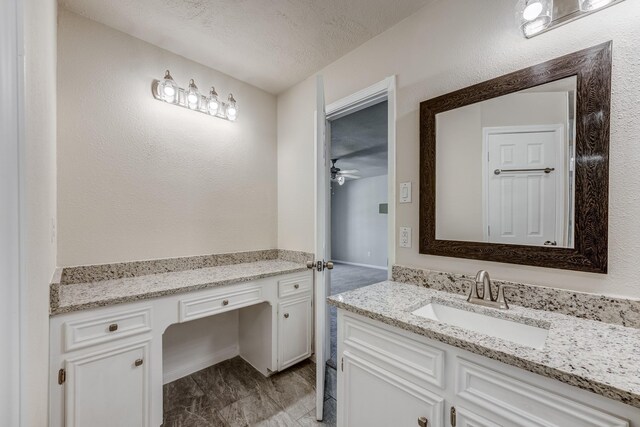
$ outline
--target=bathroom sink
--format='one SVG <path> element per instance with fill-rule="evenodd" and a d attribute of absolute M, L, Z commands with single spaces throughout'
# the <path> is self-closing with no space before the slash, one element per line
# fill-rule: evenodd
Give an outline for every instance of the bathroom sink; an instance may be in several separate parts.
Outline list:
<path fill-rule="evenodd" d="M 521 345 L 538 349 L 543 349 L 549 331 L 545 328 L 529 325 L 515 321 L 490 316 L 440 304 L 434 302 L 424 306 L 412 312 L 412 314 L 432 320 L 508 341 Z"/>

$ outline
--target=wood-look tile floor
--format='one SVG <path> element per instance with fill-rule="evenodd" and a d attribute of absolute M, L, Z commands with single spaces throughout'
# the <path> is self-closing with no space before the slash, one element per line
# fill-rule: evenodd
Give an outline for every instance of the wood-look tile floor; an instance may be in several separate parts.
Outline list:
<path fill-rule="evenodd" d="M 164 427 L 259 426 L 336 426 L 335 370 L 328 369 L 325 393 L 324 422 L 315 421 L 315 364 L 310 361 L 303 362 L 282 372 L 266 378 L 240 357 L 236 357 L 177 380 L 164 386 Z"/>

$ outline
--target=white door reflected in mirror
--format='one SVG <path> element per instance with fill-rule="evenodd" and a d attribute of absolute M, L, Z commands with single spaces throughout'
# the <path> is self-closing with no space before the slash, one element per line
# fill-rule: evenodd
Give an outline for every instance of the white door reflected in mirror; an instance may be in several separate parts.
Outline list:
<path fill-rule="evenodd" d="M 575 110 L 576 76 L 441 113 L 436 116 L 436 238 L 440 240 L 468 241 L 533 246 L 574 247 L 574 184 L 573 161 L 575 142 Z"/>

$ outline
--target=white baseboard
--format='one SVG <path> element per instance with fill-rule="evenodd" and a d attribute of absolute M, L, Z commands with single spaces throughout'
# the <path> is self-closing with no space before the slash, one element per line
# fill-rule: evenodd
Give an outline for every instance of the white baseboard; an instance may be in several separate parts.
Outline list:
<path fill-rule="evenodd" d="M 239 349 L 238 345 L 233 345 L 196 360 L 187 359 L 188 363 L 182 364 L 177 368 L 171 371 L 163 373 L 163 384 L 169 383 L 211 366 L 239 355 Z"/>
<path fill-rule="evenodd" d="M 387 271 L 389 269 L 385 266 L 381 266 L 373 265 L 358 263 L 349 262 L 338 260 L 333 260 L 334 263 L 349 265 L 363 267 L 381 270 Z"/>

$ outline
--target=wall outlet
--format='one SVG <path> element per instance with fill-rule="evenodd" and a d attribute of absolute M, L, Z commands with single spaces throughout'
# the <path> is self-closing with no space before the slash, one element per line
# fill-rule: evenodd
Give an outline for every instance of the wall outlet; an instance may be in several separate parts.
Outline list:
<path fill-rule="evenodd" d="M 407 248 L 411 248 L 411 228 L 409 227 L 400 227 L 400 247 Z"/>
<path fill-rule="evenodd" d="M 411 203 L 412 201 L 412 187 L 411 182 L 403 182 L 405 183 L 400 183 L 400 188 L 399 203 Z"/>

